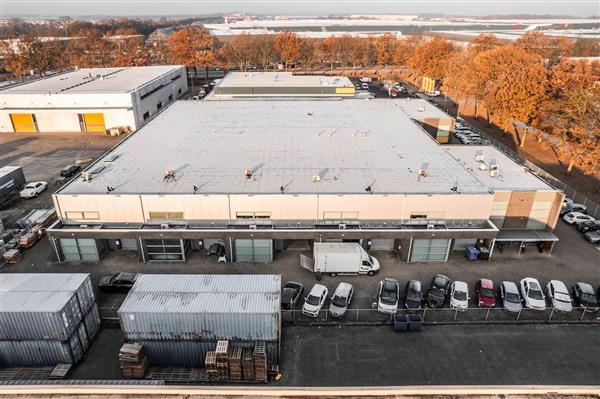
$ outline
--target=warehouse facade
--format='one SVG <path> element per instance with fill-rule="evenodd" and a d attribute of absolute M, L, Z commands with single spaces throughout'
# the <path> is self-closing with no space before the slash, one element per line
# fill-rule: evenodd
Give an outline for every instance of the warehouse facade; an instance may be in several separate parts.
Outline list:
<path fill-rule="evenodd" d="M 113 128 L 133 131 L 168 105 L 187 92 L 186 69 L 182 66 L 149 66 L 145 67 L 101 68 L 85 68 L 18 85 L 1 90 L 0 132 L 97 132 L 104 133 Z"/>
<path fill-rule="evenodd" d="M 250 262 L 272 262 L 276 253 L 297 244 L 321 241 L 358 241 L 368 249 L 395 250 L 404 261 L 446 261 L 451 250 L 477 241 L 491 247 L 501 228 L 508 227 L 546 233 L 551 240 L 563 195 L 491 147 L 460 147 L 465 153 L 455 153 L 452 146 L 440 146 L 393 100 L 314 100 L 272 101 L 255 99 L 250 101 L 180 101 L 90 166 L 83 177 L 71 181 L 52 196 L 60 220 L 48 230 L 59 261 L 96 261 L 108 250 L 136 250 L 141 261 L 184 261 L 218 241 L 225 246 L 227 261 Z M 165 140 L 164 131 L 174 132 Z M 497 226 L 496 222 L 502 218 L 504 226 Z"/>

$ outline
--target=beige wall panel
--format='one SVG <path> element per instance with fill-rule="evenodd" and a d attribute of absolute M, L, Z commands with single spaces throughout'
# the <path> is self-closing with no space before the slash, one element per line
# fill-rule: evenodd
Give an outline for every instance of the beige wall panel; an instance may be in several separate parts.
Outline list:
<path fill-rule="evenodd" d="M 185 220 L 228 220 L 228 201 L 226 195 L 211 195 L 209 196 L 188 194 L 190 195 L 141 195 L 142 199 L 144 211 L 144 215 L 147 221 L 149 218 L 149 212 L 183 212 Z"/>
<path fill-rule="evenodd" d="M 416 214 L 433 212 L 437 214 L 443 214 L 443 219 L 488 219 L 491 211 L 492 201 L 492 196 L 488 194 L 474 195 L 437 195 L 433 196 L 421 195 L 410 195 L 406 196 L 406 203 L 403 218 L 408 219 L 411 213 Z"/>
<path fill-rule="evenodd" d="M 551 209 L 547 224 L 547 229 L 554 230 L 560 216 L 560 212 L 564 198 L 565 197 L 563 193 L 557 191 L 553 193 L 554 195 L 554 199 L 552 209 Z"/>
<path fill-rule="evenodd" d="M 67 219 L 66 212 L 98 212 L 100 221 L 108 223 L 126 222 L 135 223 L 141 223 L 144 221 L 138 196 L 134 195 L 80 195 L 76 196 L 68 195 L 57 195 L 56 197 L 60 210 L 61 218 L 66 221 L 75 223 L 92 221 L 86 220 Z"/>
<path fill-rule="evenodd" d="M 403 214 L 403 205 L 406 197 L 399 195 L 391 195 L 387 196 L 374 194 L 369 195 L 345 195 L 341 196 L 335 195 L 323 195 L 319 196 L 319 219 L 323 219 L 323 214 L 331 215 L 336 212 L 343 212 L 349 215 L 353 212 L 358 212 L 358 218 L 364 220 L 370 219 L 374 220 L 381 219 L 401 219 Z"/>
<path fill-rule="evenodd" d="M 237 212 L 265 212 L 270 213 L 270 218 L 274 220 L 315 220 L 317 216 L 317 201 L 316 196 L 312 195 L 232 195 L 230 200 L 231 212 L 231 218 L 235 220 Z"/>
<path fill-rule="evenodd" d="M 534 200 L 535 202 L 536 192 L 512 192 L 506 214 L 506 218 L 504 224 L 504 228 L 525 228 L 527 224 Z"/>

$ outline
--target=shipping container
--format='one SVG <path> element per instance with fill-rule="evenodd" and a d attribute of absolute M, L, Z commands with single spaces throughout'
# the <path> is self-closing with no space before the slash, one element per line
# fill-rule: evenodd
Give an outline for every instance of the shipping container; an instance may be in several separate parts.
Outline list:
<path fill-rule="evenodd" d="M 80 305 L 82 313 L 86 313 L 93 307 L 95 300 L 92 283 L 89 273 L 5 273 L 0 275 L 0 292 L 71 292 L 76 293 L 78 301 Z"/>
<path fill-rule="evenodd" d="M 90 312 L 85 316 L 84 321 L 88 336 L 91 341 L 96 337 L 100 330 L 101 326 L 101 318 L 97 304 L 94 304 L 94 306 Z"/>
<path fill-rule="evenodd" d="M 64 341 L 54 340 L 22 340 L 0 341 L 0 365 L 9 366 L 14 366 L 18 365 L 27 366 L 53 366 L 60 363 L 66 363 L 75 364 L 82 358 L 84 351 L 81 345 L 78 334 L 74 333 L 69 339 Z"/>
<path fill-rule="evenodd" d="M 0 201 L 12 192 L 21 190 L 24 186 L 26 181 L 23 172 L 22 167 L 18 166 L 3 166 L 0 170 Z"/>
<path fill-rule="evenodd" d="M 203 367 L 206 352 L 215 350 L 217 341 L 148 341 L 140 340 L 135 342 L 144 345 L 144 349 L 148 357 L 150 364 L 160 366 L 193 367 Z M 268 341 L 266 345 L 268 360 L 274 363 L 279 363 L 278 349 L 279 347 L 277 342 Z M 230 346 L 253 347 L 256 342 L 230 341 Z"/>
<path fill-rule="evenodd" d="M 263 340 L 268 341 L 278 341 L 280 336 L 280 291 L 281 283 L 279 275 L 140 275 L 118 312 L 123 331 L 128 340 L 179 340 L 200 341 L 225 339 L 245 341 Z"/>
<path fill-rule="evenodd" d="M 0 339 L 42 339 L 67 340 L 81 321 L 83 316 L 76 296 L 70 292 L 10 292 L 1 292 L 0 309 Z"/>

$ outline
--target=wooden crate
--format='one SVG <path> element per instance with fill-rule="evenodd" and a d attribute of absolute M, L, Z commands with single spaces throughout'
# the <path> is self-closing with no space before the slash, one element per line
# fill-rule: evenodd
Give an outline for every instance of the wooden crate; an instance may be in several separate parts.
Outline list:
<path fill-rule="evenodd" d="M 22 261 L 22 253 L 17 249 L 10 249 L 3 254 L 3 258 L 6 263 L 13 264 L 18 263 L 21 259 Z"/>
<path fill-rule="evenodd" d="M 244 348 L 242 352 L 242 372 L 244 381 L 255 381 L 254 362 L 253 350 L 249 348 Z"/>
<path fill-rule="evenodd" d="M 218 340 L 217 343 L 215 352 L 217 360 L 222 362 L 228 360 L 229 344 L 229 340 Z"/>
<path fill-rule="evenodd" d="M 144 378 L 148 368 L 148 360 L 146 356 L 144 356 L 139 363 L 121 363 L 121 369 L 123 378 L 128 379 L 132 379 L 134 378 L 139 379 Z"/>
<path fill-rule="evenodd" d="M 229 351 L 229 379 L 234 381 L 238 381 L 242 380 L 242 347 L 232 347 Z"/>
<path fill-rule="evenodd" d="M 216 371 L 217 369 L 217 364 L 216 353 L 213 351 L 209 351 L 206 353 L 204 365 L 207 371 L 207 372 Z"/>
<path fill-rule="evenodd" d="M 268 373 L 267 362 L 266 349 L 266 345 L 264 341 L 257 341 L 254 348 L 253 355 L 254 361 L 255 381 L 263 382 L 267 382 Z"/>

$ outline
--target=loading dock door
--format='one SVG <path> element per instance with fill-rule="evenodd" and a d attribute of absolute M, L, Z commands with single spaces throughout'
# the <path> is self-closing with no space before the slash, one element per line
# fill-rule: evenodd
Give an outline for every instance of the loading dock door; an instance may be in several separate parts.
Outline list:
<path fill-rule="evenodd" d="M 34 120 L 33 114 L 10 114 L 11 121 L 15 132 L 36 132 L 37 130 L 35 125 Z"/>
<path fill-rule="evenodd" d="M 394 239 L 372 239 L 371 242 L 370 250 L 393 250 L 394 248 Z"/>
<path fill-rule="evenodd" d="M 104 117 L 102 113 L 84 113 L 83 116 L 86 132 L 105 132 L 106 130 L 105 126 Z"/>
<path fill-rule="evenodd" d="M 410 262 L 429 261 L 446 261 L 448 256 L 448 251 L 451 239 L 413 239 L 410 257 Z"/>
<path fill-rule="evenodd" d="M 273 262 L 273 240 L 270 240 L 235 239 L 235 258 L 236 262 Z"/>

